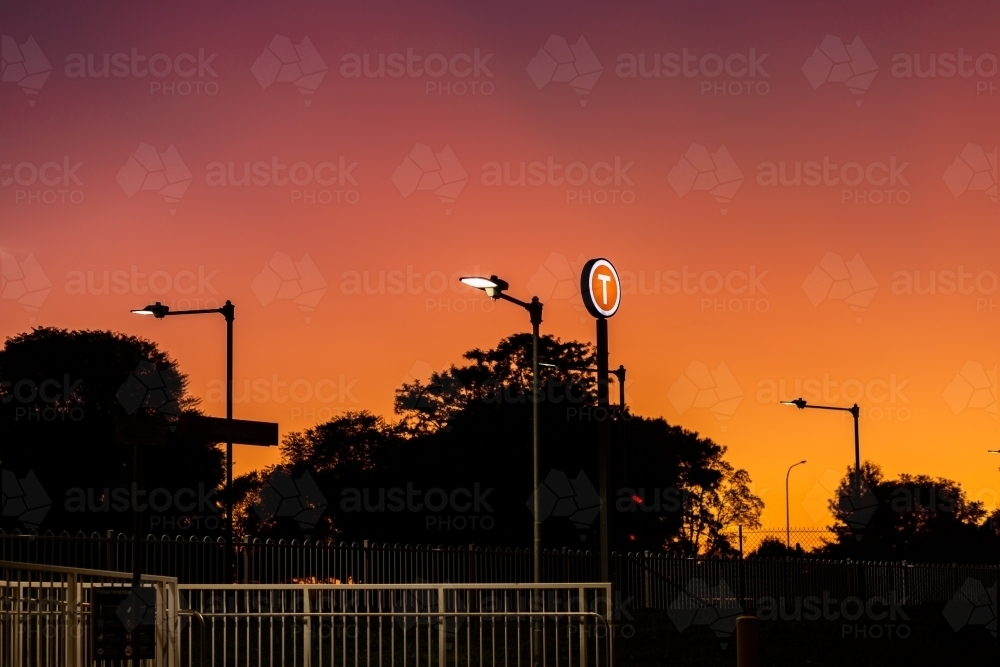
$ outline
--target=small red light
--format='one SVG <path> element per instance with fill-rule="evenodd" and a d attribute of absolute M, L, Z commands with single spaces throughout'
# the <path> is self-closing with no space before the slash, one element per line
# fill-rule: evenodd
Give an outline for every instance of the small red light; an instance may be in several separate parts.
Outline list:
<path fill-rule="evenodd" d="M 633 495 L 632 498 L 634 502 L 638 504 L 642 504 L 643 503 L 643 499 L 637 495 Z"/>
<path fill-rule="evenodd" d="M 630 534 L 629 537 L 629 538 L 631 541 L 635 541 L 636 538 L 634 534 Z"/>

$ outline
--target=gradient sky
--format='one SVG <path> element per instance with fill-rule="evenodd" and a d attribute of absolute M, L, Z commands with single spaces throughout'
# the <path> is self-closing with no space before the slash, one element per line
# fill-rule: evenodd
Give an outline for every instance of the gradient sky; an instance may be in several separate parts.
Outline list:
<path fill-rule="evenodd" d="M 780 407 L 779 397 L 862 405 L 862 454 L 892 475 L 904 472 L 949 476 L 991 508 L 1000 500 L 1000 474 L 985 450 L 998 447 L 996 384 L 998 322 L 996 165 L 998 90 L 997 2 L 960 3 L 627 3 L 281 3 L 248 9 L 243 3 L 5 3 L 0 9 L 5 73 L 0 88 L 0 252 L 4 253 L 0 335 L 10 336 L 36 325 L 109 329 L 150 337 L 179 361 L 207 414 L 223 416 L 224 324 L 221 316 L 154 321 L 127 313 L 156 299 L 180 309 L 236 303 L 236 417 L 278 421 L 284 434 L 350 409 L 390 414 L 394 388 L 529 326 L 525 313 L 457 284 L 459 274 L 497 273 L 524 299 L 536 293 L 545 304 L 544 332 L 566 339 L 593 340 L 594 324 L 572 292 L 584 259 L 607 256 L 626 280 L 621 308 L 610 323 L 611 362 L 629 367 L 628 399 L 634 411 L 692 428 L 729 447 L 729 460 L 749 470 L 767 506 L 765 525 L 783 526 L 784 471 L 798 460 L 791 487 L 792 525 L 823 526 L 833 485 L 853 461 L 850 416 Z M 409 53 L 434 70 L 447 60 L 454 73 L 352 78 L 350 62 Z M 492 176 L 532 163 L 569 165 L 586 183 L 567 186 L 561 169 L 537 185 L 495 185 Z M 77 76 L 76 62 L 129 60 L 133 51 L 166 76 Z M 219 185 L 254 162 L 287 164 L 301 185 Z M 826 183 L 769 185 L 770 170 L 827 161 Z M 277 451 L 237 446 L 237 473 L 277 461 Z M 639 55 L 649 74 L 660 54 L 660 76 L 622 76 Z M 151 174 L 149 151 L 167 156 L 163 183 Z M 301 47 L 281 68 L 281 39 Z M 675 77 L 672 54 L 695 58 Z M 907 61 L 936 76 L 906 76 Z M 158 189 L 177 180 L 175 195 L 169 202 Z M 753 77 L 740 67 L 754 53 Z"/>

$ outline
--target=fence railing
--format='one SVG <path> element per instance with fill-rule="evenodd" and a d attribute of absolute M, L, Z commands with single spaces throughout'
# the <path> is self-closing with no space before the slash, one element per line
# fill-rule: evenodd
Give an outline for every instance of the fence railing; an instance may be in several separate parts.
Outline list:
<path fill-rule="evenodd" d="M 0 665 L 8 667 L 84 667 L 107 657 L 92 653 L 91 635 L 102 632 L 103 628 L 95 626 L 95 598 L 99 591 L 108 589 L 127 590 L 131 588 L 131 575 L 117 572 L 0 561 Z M 141 661 L 144 667 L 177 667 L 180 663 L 178 638 L 180 601 L 176 578 L 143 575 L 142 582 L 155 596 L 153 639 L 154 658 Z M 113 667 L 124 666 L 125 660 L 113 660 L 102 663 Z"/>
<path fill-rule="evenodd" d="M 342 583 L 391 585 L 428 583 L 479 584 L 519 583 L 532 581 L 532 555 L 529 549 L 496 549 L 467 546 L 423 546 L 345 543 L 278 542 L 251 540 L 234 544 L 232 566 L 227 570 L 227 544 L 219 540 L 148 536 L 144 544 L 143 573 L 174 577 L 183 584 L 215 584 L 235 581 L 243 584 Z M 743 600 L 818 595 L 895 596 L 910 603 L 947 602 L 967 578 L 980 579 L 987 587 L 997 581 L 998 566 L 981 565 L 951 565 L 774 558 L 734 559 L 694 558 L 658 553 L 613 553 L 614 590 L 620 599 L 638 608 L 665 609 L 697 580 L 716 587 L 721 584 Z M 0 534 L 0 559 L 14 561 L 118 571 L 130 570 L 132 541 L 124 535 L 36 535 Z M 596 582 L 600 571 L 597 556 L 591 552 L 563 549 L 543 551 L 543 581 L 553 583 Z"/>
<path fill-rule="evenodd" d="M 416 584 L 402 585 L 270 584 L 189 584 L 180 586 L 184 606 L 205 622 L 186 626 L 181 635 L 181 653 L 189 665 L 432 665 L 610 667 L 614 664 L 610 584 Z"/>

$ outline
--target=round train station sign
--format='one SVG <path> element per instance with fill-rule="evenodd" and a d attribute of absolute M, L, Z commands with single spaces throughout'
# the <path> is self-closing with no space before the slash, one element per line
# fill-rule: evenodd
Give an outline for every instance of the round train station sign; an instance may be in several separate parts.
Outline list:
<path fill-rule="evenodd" d="M 581 277 L 581 293 L 583 301 L 588 311 L 596 318 L 605 318 L 613 316 L 620 305 L 621 293 L 621 286 L 618 274 L 613 265 L 606 258 L 590 259 L 584 266 Z"/>

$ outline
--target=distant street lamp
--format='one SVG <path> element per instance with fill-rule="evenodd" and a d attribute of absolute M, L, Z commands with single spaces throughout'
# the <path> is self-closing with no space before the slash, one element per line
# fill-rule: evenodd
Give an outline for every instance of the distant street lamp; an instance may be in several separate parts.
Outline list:
<path fill-rule="evenodd" d="M 168 316 L 206 314 L 221 314 L 225 317 L 227 324 L 227 361 L 226 418 L 231 421 L 233 417 L 233 327 L 235 307 L 228 299 L 222 307 L 215 309 L 207 309 L 171 311 L 169 307 L 158 302 L 141 309 L 132 310 L 132 314 L 143 315 L 151 315 L 157 319 L 162 319 Z M 234 506 L 233 487 L 233 451 L 232 434 L 229 432 L 226 447 L 226 493 L 227 515 L 227 538 L 229 546 L 226 553 L 228 558 L 233 547 L 233 510 Z"/>
<path fill-rule="evenodd" d="M 1000 450 L 988 450 L 988 453 L 995 454 L 1000 454 Z"/>
<path fill-rule="evenodd" d="M 790 466 L 786 474 L 786 547 L 790 550 L 790 524 L 789 481 L 790 472 L 794 467 L 807 463 L 806 459 L 801 461 Z"/>
<path fill-rule="evenodd" d="M 539 362 L 538 358 L 539 338 L 539 326 L 542 321 L 543 305 L 535 295 L 529 303 L 504 294 L 510 285 L 495 275 L 488 277 L 463 277 L 459 280 L 466 285 L 485 291 L 492 300 L 505 300 L 520 306 L 528 311 L 533 329 L 532 346 L 533 444 L 533 512 L 534 516 L 533 537 L 533 575 L 535 583 L 541 583 L 541 529 L 540 478 L 539 377 Z"/>

